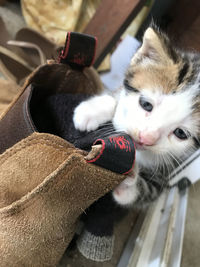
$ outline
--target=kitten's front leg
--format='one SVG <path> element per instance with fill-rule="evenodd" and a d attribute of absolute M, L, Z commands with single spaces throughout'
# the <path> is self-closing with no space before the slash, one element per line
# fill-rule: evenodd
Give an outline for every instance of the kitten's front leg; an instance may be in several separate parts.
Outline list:
<path fill-rule="evenodd" d="M 128 175 L 126 179 L 117 186 L 112 193 L 113 193 L 113 196 L 116 202 L 121 205 L 128 205 L 132 204 L 137 200 L 139 193 L 137 186 L 137 182 L 139 174 L 139 169 L 137 164 L 135 164 L 134 169 L 130 175 Z"/>
<path fill-rule="evenodd" d="M 129 206 L 133 204 L 138 207 L 142 207 L 146 206 L 158 198 L 158 197 L 162 192 L 164 188 L 164 184 L 163 184 L 158 181 L 157 182 L 150 179 L 150 180 L 145 179 L 145 177 L 142 177 L 137 166 L 138 165 L 135 165 L 133 174 L 128 176 L 127 177 L 124 181 L 117 186 L 113 192 L 113 196 L 116 202 L 121 205 L 124 206 Z"/>
<path fill-rule="evenodd" d="M 74 111 L 73 121 L 76 129 L 80 130 L 81 131 L 89 131 L 87 132 L 94 130 L 98 128 L 100 124 L 107 122 L 111 120 L 112 120 L 114 114 L 116 103 L 116 102 L 115 98 L 109 95 L 100 95 L 102 96 L 97 96 L 93 97 L 88 100 L 84 101 L 77 106 Z"/>

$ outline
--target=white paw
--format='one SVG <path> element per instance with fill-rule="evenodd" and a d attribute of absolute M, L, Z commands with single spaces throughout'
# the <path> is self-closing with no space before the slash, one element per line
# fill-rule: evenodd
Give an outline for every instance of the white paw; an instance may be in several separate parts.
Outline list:
<path fill-rule="evenodd" d="M 97 129 L 99 125 L 96 112 L 93 111 L 90 106 L 87 102 L 82 102 L 74 111 L 74 113 L 73 120 L 75 128 L 81 131 L 91 131 Z"/>
<path fill-rule="evenodd" d="M 112 118 L 114 111 L 115 104 L 110 96 L 102 96 L 100 97 L 95 97 L 83 102 L 76 107 L 74 111 L 73 121 L 74 123 L 75 128 L 81 131 L 92 131 L 97 129 L 100 125 L 101 124 L 106 122 L 112 119 Z M 107 103 L 104 101 L 107 100 Z"/>
<path fill-rule="evenodd" d="M 135 166 L 136 168 L 135 173 L 131 176 L 129 176 L 122 182 L 117 186 L 113 192 L 113 196 L 116 202 L 121 205 L 129 205 L 133 204 L 136 199 L 137 199 L 138 195 L 137 183 L 138 171 L 137 165 Z"/>

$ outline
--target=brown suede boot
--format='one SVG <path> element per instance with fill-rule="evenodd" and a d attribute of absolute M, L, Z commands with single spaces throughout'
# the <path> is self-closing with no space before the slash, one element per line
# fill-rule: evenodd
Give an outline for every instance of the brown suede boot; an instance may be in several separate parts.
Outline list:
<path fill-rule="evenodd" d="M 1 266 L 55 266 L 60 259 L 72 238 L 74 233 L 77 219 L 82 212 L 97 199 L 113 188 L 123 179 L 123 175 L 118 175 L 109 171 L 91 164 L 86 163 L 83 153 L 75 148 L 67 142 L 56 136 L 39 133 L 33 133 L 33 134 L 14 145 L 0 156 L 0 250 Z"/>
<path fill-rule="evenodd" d="M 43 109 L 43 100 L 49 95 L 59 93 L 82 93 L 93 94 L 101 91 L 101 84 L 97 75 L 92 68 L 75 69 L 66 64 L 52 62 L 37 69 L 27 81 L 21 92 L 2 115 L 0 121 L 0 240 L 0 251 L 1 267 L 13 266 L 56 266 L 73 236 L 78 216 L 93 202 L 112 189 L 123 180 L 124 176 L 85 162 L 85 157 L 88 153 L 78 149 L 68 142 L 55 135 L 43 132 L 41 128 L 47 115 Z"/>

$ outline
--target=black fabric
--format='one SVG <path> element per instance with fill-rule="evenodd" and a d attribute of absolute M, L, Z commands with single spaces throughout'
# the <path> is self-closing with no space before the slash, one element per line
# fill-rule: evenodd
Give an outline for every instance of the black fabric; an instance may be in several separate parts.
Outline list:
<path fill-rule="evenodd" d="M 73 144 L 78 148 L 85 150 L 90 150 L 92 145 L 96 143 L 101 143 L 103 144 L 101 153 L 94 159 L 88 162 L 94 163 L 99 166 L 103 167 L 120 174 L 128 173 L 132 168 L 134 164 L 135 158 L 135 149 L 133 140 L 125 133 L 121 133 L 118 135 L 114 133 L 114 129 L 111 123 L 101 127 L 98 130 L 90 132 L 81 132 L 75 129 L 72 119 L 73 115 L 74 108 L 82 101 L 88 98 L 88 95 L 76 94 L 59 94 L 55 95 L 51 95 L 46 99 L 44 104 L 46 112 L 51 122 L 51 128 L 52 133 L 61 137 Z M 106 136 L 108 131 L 110 135 L 110 137 Z M 112 132 L 111 127 L 113 130 L 113 135 L 111 134 Z M 106 130 L 109 128 L 109 131 Z"/>
<path fill-rule="evenodd" d="M 129 173 L 134 165 L 135 159 L 135 148 L 134 143 L 131 137 L 126 134 L 120 134 L 122 135 L 113 136 L 96 140 L 94 144 L 102 144 L 102 149 L 99 155 L 97 155 L 95 159 L 88 161 L 97 164 L 97 165 L 121 174 L 125 174 Z"/>
<path fill-rule="evenodd" d="M 85 150 L 90 150 L 92 144 L 95 140 L 96 135 L 93 133 L 81 132 L 75 129 L 72 118 L 73 116 L 74 109 L 79 103 L 88 98 L 88 95 L 76 94 L 55 94 L 57 95 L 52 95 L 47 98 L 44 103 L 45 110 L 46 110 L 51 121 L 51 133 L 59 136 L 73 144 L 76 147 Z"/>
<path fill-rule="evenodd" d="M 87 67 L 91 66 L 94 62 L 95 55 L 96 49 L 96 43 L 97 41 L 95 37 L 89 35 L 77 33 L 75 32 L 68 32 L 64 49 L 62 51 L 59 57 L 59 62 L 61 63 L 68 64 L 77 68 L 78 67 Z"/>
<path fill-rule="evenodd" d="M 83 215 L 82 219 L 85 223 L 85 229 L 95 236 L 101 236 L 99 237 L 107 236 L 111 236 L 113 235 L 114 223 L 120 219 L 121 219 L 128 213 L 128 209 L 124 208 L 122 208 L 114 202 L 111 192 L 110 192 L 106 194 L 106 195 L 102 197 L 87 209 L 85 214 Z"/>
<path fill-rule="evenodd" d="M 65 139 L 76 146 L 78 148 L 85 150 L 90 150 L 93 143 L 97 140 L 97 143 L 102 143 L 102 139 L 105 144 L 104 150 L 100 158 L 96 159 L 93 163 L 116 172 L 121 173 L 127 172 L 131 170 L 134 164 L 135 156 L 135 149 L 133 141 L 130 137 L 125 134 L 120 133 L 120 136 L 115 136 L 113 127 L 111 123 L 101 127 L 97 130 L 92 132 L 81 132 L 75 129 L 72 118 L 75 107 L 82 101 L 88 98 L 88 95 L 76 94 L 58 94 L 49 96 L 44 102 L 44 108 L 48 117 L 51 121 L 51 132 Z M 114 200 L 111 191 L 94 203 L 87 209 L 82 218 L 85 224 L 85 229 L 94 235 L 100 237 L 113 235 L 113 230 L 115 222 L 124 217 L 127 213 L 127 209 L 120 207 Z M 108 131 L 111 137 L 106 137 Z M 113 128 L 113 136 L 111 133 L 111 128 Z M 108 126 L 109 132 L 107 129 Z"/>

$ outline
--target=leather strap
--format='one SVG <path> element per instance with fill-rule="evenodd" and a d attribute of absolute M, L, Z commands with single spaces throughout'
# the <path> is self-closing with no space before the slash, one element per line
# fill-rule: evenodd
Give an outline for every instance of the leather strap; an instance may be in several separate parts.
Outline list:
<path fill-rule="evenodd" d="M 89 35 L 72 32 L 68 32 L 66 39 L 65 46 L 63 50 L 62 50 L 58 60 L 60 63 L 69 64 L 72 66 L 79 67 L 87 67 L 91 66 L 94 62 L 96 50 L 97 41 L 96 37 L 91 36 Z"/>

